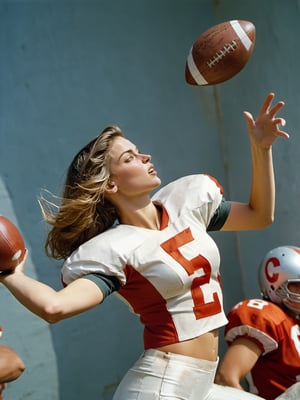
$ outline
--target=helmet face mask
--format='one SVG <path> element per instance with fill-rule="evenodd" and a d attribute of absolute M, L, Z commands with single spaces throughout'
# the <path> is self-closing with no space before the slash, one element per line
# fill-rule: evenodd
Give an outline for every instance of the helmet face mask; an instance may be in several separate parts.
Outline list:
<path fill-rule="evenodd" d="M 259 272 L 259 282 L 263 297 L 281 306 L 284 305 L 294 313 L 300 317 L 300 248 L 293 246 L 280 246 L 268 252 L 260 263 Z M 299 286 L 299 291 L 294 289 L 295 285 Z"/>
<path fill-rule="evenodd" d="M 300 280 L 298 279 L 291 279 L 285 284 L 287 292 L 286 294 L 286 298 L 283 299 L 283 304 L 294 312 L 300 316 Z"/>

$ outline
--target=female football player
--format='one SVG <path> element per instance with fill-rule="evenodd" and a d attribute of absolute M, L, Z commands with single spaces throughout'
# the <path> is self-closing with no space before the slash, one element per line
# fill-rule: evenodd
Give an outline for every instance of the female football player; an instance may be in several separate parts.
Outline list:
<path fill-rule="evenodd" d="M 252 163 L 252 184 L 248 203 L 230 202 L 224 199 L 222 186 L 213 178 L 204 174 L 183 177 L 167 185 L 151 197 L 151 192 L 161 184 L 150 155 L 140 153 L 134 144 L 126 138 L 117 126 L 109 126 L 77 154 L 70 165 L 61 202 L 54 213 L 52 203 L 40 199 L 46 221 L 53 226 L 45 242 L 48 256 L 65 260 L 61 276 L 66 287 L 59 292 L 23 274 L 24 261 L 12 274 L 1 278 L 2 282 L 21 303 L 34 313 L 52 324 L 96 306 L 114 291 L 128 303 L 144 324 L 144 352 L 122 380 L 114 396 L 114 400 L 210 399 L 215 400 L 253 398 L 251 394 L 213 384 L 218 360 L 218 328 L 226 324 L 219 281 L 219 254 L 217 246 L 207 232 L 213 230 L 237 231 L 263 228 L 273 222 L 274 204 L 274 178 L 272 160 L 272 145 L 279 136 L 287 138 L 288 134 L 280 128 L 285 125 L 285 119 L 276 116 L 285 104 L 281 101 L 272 106 L 274 94 L 270 93 L 266 98 L 255 121 L 249 112 L 244 112 L 251 145 Z"/>

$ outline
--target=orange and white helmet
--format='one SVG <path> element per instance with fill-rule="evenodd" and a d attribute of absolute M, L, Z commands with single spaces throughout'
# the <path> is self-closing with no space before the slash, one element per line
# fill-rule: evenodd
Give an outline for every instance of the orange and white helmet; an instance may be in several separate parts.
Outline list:
<path fill-rule="evenodd" d="M 263 297 L 279 305 L 285 304 L 284 305 L 298 315 L 300 315 L 300 293 L 292 292 L 289 288 L 289 282 L 300 282 L 300 248 L 295 246 L 280 246 L 269 251 L 260 263 L 259 272 L 259 282 Z"/>

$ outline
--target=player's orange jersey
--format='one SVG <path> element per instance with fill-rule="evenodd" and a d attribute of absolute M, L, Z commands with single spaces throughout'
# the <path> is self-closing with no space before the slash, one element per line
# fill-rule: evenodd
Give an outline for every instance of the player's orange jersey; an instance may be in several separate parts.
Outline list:
<path fill-rule="evenodd" d="M 250 299 L 239 303 L 232 309 L 228 315 L 229 322 L 225 329 L 225 338 L 228 344 L 238 338 L 242 337 L 253 341 L 260 347 L 262 354 L 247 377 L 250 392 L 257 394 L 268 400 L 272 400 L 297 381 L 300 381 L 300 320 L 295 319 L 285 313 L 284 310 L 275 304 L 261 299 Z"/>

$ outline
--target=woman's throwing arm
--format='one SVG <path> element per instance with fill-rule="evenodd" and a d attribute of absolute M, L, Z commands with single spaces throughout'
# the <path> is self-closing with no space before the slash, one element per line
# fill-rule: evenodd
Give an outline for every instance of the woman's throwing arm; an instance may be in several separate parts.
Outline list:
<path fill-rule="evenodd" d="M 102 302 L 103 298 L 101 290 L 95 283 L 88 279 L 80 278 L 76 280 L 61 290 L 57 291 L 45 284 L 25 275 L 23 271 L 26 258 L 18 265 L 13 273 L 0 277 L 0 280 L 20 303 L 33 313 L 50 323 L 54 323 L 85 311 L 92 308 Z"/>

